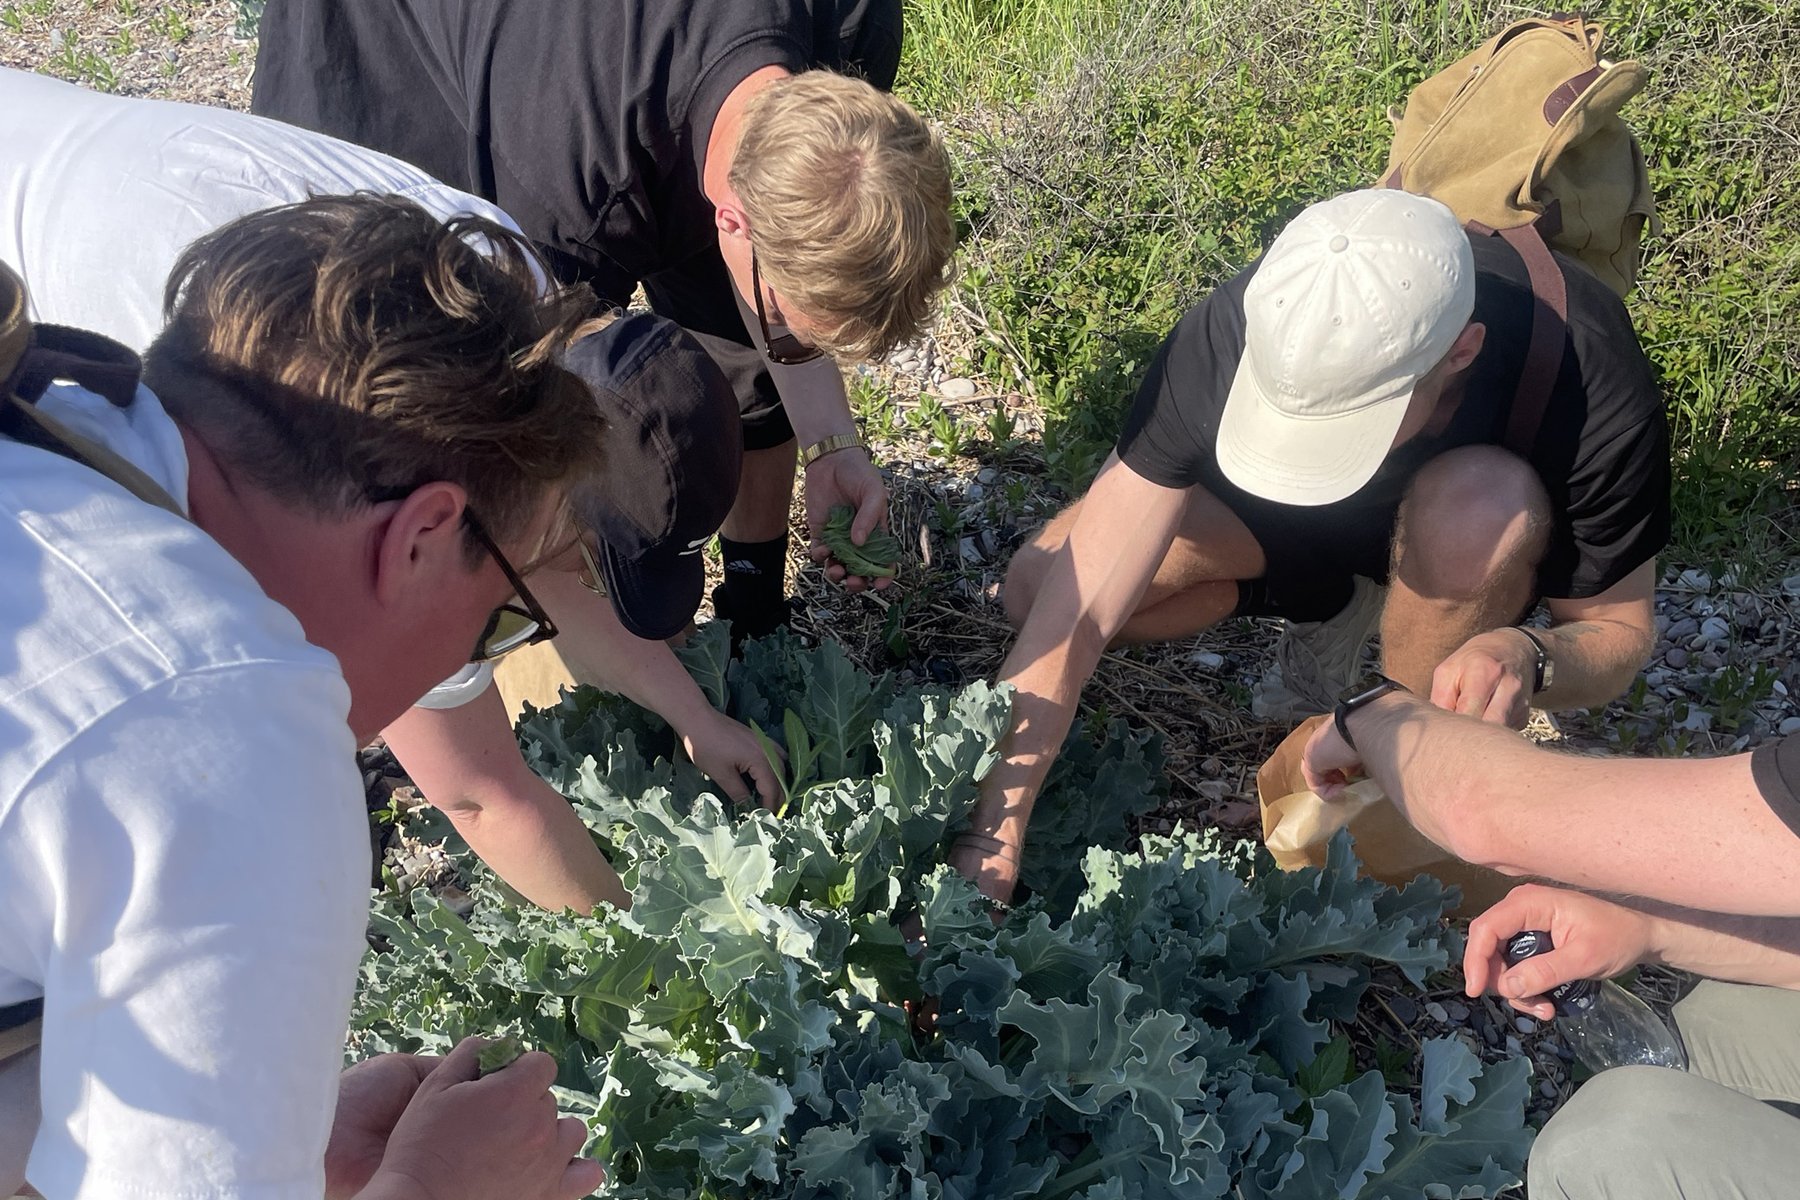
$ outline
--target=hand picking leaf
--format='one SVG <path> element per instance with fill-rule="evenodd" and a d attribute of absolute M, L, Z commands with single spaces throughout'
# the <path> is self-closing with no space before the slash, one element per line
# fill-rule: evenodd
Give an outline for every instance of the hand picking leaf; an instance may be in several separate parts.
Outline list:
<path fill-rule="evenodd" d="M 855 512 L 849 505 L 838 505 L 831 510 L 821 532 L 821 538 L 833 556 L 850 574 L 870 578 L 885 578 L 897 575 L 897 565 L 901 555 L 901 544 L 888 530 L 875 529 L 860 547 L 852 541 L 852 528 Z"/>
<path fill-rule="evenodd" d="M 525 1052 L 525 1046 L 517 1036 L 509 1034 L 498 1039 L 491 1041 L 481 1049 L 478 1055 L 478 1078 L 484 1078 L 508 1066 Z"/>

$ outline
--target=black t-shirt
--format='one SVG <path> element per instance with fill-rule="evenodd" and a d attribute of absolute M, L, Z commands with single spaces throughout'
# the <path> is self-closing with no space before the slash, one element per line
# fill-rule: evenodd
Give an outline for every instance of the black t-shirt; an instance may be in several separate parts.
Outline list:
<path fill-rule="evenodd" d="M 1752 769 L 1754 782 L 1772 809 L 1796 834 L 1800 836 L 1800 733 L 1772 743 L 1765 743 L 1752 753 Z"/>
<path fill-rule="evenodd" d="M 772 65 L 796 72 L 817 66 L 858 73 L 882 89 L 892 88 L 900 53 L 900 0 L 270 0 L 262 19 L 252 111 L 381 150 L 500 205 L 550 254 L 559 276 L 590 281 L 609 299 L 628 300 L 631 284 L 716 247 L 712 206 L 702 191 L 701 170 L 712 123 L 726 95 L 749 73 Z"/>
<path fill-rule="evenodd" d="M 1587 270 L 1561 258 L 1568 284 L 1569 340 L 1531 461 L 1544 481 L 1558 524 L 1537 578 L 1541 596 L 1579 600 L 1601 594 L 1658 553 L 1669 535 L 1670 450 L 1662 397 L 1620 299 Z M 1187 313 L 1166 339 L 1137 395 L 1118 446 L 1121 459 L 1146 479 L 1167 487 L 1202 486 L 1227 501 L 1240 493 L 1221 475 L 1215 453 L 1220 418 L 1244 348 L 1244 292 L 1258 265 L 1252 264 Z M 1413 475 L 1433 456 L 1464 445 L 1501 444 L 1532 328 L 1532 300 L 1525 265 L 1499 237 L 1473 237 L 1477 298 L 1472 319 L 1487 326 L 1483 351 L 1470 369 L 1463 400 L 1443 434 L 1414 438 L 1391 453 L 1373 479 L 1349 501 L 1361 509 L 1400 502 Z M 1308 510 L 1292 505 L 1298 521 Z"/>

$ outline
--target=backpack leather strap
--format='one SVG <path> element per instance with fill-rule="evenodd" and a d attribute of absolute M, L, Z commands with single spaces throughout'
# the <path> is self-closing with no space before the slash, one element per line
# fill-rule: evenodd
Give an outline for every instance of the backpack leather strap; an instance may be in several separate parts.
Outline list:
<path fill-rule="evenodd" d="M 1468 221 L 1464 227 L 1476 236 L 1500 236 L 1518 253 L 1526 269 L 1532 300 L 1532 327 L 1509 415 L 1504 441 L 1506 448 L 1529 461 L 1560 370 L 1567 330 L 1567 280 L 1549 249 L 1539 225 L 1548 223 L 1552 232 L 1560 223 L 1560 213 L 1554 204 L 1539 222 L 1498 231 L 1478 221 Z"/>
<path fill-rule="evenodd" d="M 139 499 L 185 518 L 186 514 L 170 494 L 133 463 L 40 410 L 35 403 L 55 380 L 68 380 L 102 396 L 118 408 L 128 408 L 136 394 L 140 369 L 139 356 L 120 344 L 95 333 L 52 325 L 31 326 L 24 348 L 0 388 L 0 436 L 66 456 L 111 479 Z"/>
<path fill-rule="evenodd" d="M 1534 224 L 1499 231 L 1499 235 L 1519 254 L 1526 268 L 1533 298 L 1533 318 L 1528 347 L 1507 425 L 1505 444 L 1512 452 L 1529 461 L 1561 368 L 1567 332 L 1567 288 L 1565 276 Z"/>

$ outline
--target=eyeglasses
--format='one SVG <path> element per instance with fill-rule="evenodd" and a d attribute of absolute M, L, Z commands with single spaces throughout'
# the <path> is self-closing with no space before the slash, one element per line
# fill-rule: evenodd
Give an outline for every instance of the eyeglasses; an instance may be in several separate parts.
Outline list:
<path fill-rule="evenodd" d="M 780 365 L 798 365 L 813 361 L 823 356 L 823 351 L 806 343 L 792 333 L 772 334 L 767 318 L 758 262 L 754 249 L 751 249 L 752 285 L 755 309 L 763 337 L 766 355 L 770 361 Z"/>
<path fill-rule="evenodd" d="M 547 641 L 557 636 L 558 630 L 517 572 L 473 512 L 465 508 L 463 518 L 471 533 L 493 559 L 513 588 L 519 604 L 502 604 L 493 610 L 476 642 L 470 658 L 470 662 L 490 661 L 518 648 Z"/>
<path fill-rule="evenodd" d="M 598 595 L 603 597 L 607 595 L 601 569 L 592 551 L 588 546 L 586 537 L 581 537 L 577 543 L 580 558 L 583 565 L 577 577 L 582 586 Z"/>

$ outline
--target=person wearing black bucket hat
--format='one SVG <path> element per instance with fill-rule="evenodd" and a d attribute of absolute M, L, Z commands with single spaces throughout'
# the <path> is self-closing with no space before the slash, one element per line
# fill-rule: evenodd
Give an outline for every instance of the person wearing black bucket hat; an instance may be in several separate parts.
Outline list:
<path fill-rule="evenodd" d="M 559 687 L 589 682 L 623 694 L 667 720 L 691 759 L 736 801 L 776 795 L 776 780 L 752 731 L 714 709 L 663 640 L 685 631 L 702 599 L 705 578 L 701 549 L 717 530 L 732 502 L 740 466 L 736 400 L 725 378 L 702 348 L 679 326 L 652 313 L 618 316 L 571 346 L 564 363 L 589 383 L 609 427 L 604 467 L 593 480 L 571 491 L 577 519 L 590 538 L 533 575 L 533 590 L 559 630 L 559 638 L 448 682 L 384 731 L 387 743 L 427 800 L 443 811 L 478 855 L 516 890 L 543 907 L 589 910 L 597 903 L 629 903 L 618 878 L 564 798 L 523 763 L 508 715 L 519 695 L 554 704 Z"/>

